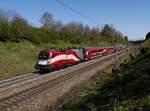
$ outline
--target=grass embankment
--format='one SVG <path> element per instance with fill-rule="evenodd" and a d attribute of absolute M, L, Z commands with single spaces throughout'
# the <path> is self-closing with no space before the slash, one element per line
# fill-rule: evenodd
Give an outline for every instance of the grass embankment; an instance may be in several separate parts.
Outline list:
<path fill-rule="evenodd" d="M 16 43 L 2 43 L 1 41 L 0 46 L 0 79 L 8 78 L 11 77 L 25 73 L 27 73 L 31 71 L 33 71 L 36 58 L 37 52 L 38 52 L 38 48 L 37 48 L 32 44 L 28 42 Z"/>
<path fill-rule="evenodd" d="M 35 71 L 34 66 L 36 62 L 37 56 L 40 50 L 45 49 L 43 48 L 56 47 L 67 47 L 72 45 L 65 43 L 60 42 L 62 43 L 52 44 L 42 44 L 38 45 L 27 41 L 22 41 L 24 42 L 16 43 L 9 42 L 3 43 L 5 42 L 0 42 L 0 79 L 4 79 L 12 77 L 19 75 L 20 75 L 34 71 Z"/>
<path fill-rule="evenodd" d="M 81 93 L 77 98 L 72 101 L 71 101 L 64 105 L 63 110 L 68 111 L 119 111 L 149 111 L 150 109 L 150 52 L 143 54 L 138 54 L 138 56 L 134 57 L 130 55 L 129 56 L 131 59 L 126 60 L 124 63 L 120 64 L 119 72 L 118 72 L 114 75 L 113 76 L 110 69 L 109 69 L 103 74 L 104 76 L 97 80 L 88 90 L 81 92 Z"/>

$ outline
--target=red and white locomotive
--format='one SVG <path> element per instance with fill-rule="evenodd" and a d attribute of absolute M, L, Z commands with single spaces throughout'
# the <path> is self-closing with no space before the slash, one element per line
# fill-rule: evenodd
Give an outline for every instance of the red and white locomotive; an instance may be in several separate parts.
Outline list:
<path fill-rule="evenodd" d="M 101 48 L 81 48 L 67 49 L 61 50 L 51 49 L 47 49 L 43 50 L 39 53 L 37 63 L 35 67 L 37 69 L 41 72 L 55 69 L 59 69 L 67 66 L 75 64 L 92 59 L 100 56 L 105 55 L 112 53 L 114 53 L 116 49 L 116 51 L 118 51 L 122 49 L 124 47 L 110 47 L 104 48 L 105 47 Z"/>

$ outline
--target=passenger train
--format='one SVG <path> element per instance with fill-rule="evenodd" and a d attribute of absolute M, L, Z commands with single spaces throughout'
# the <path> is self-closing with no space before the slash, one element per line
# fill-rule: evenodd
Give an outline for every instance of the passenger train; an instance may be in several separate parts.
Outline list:
<path fill-rule="evenodd" d="M 80 63 L 81 62 L 87 61 L 98 57 L 110 54 L 116 52 L 114 51 L 119 51 L 125 48 L 124 46 L 112 46 L 110 47 L 94 48 L 78 48 L 60 49 L 62 50 L 56 49 L 45 49 L 43 50 L 39 53 L 37 62 L 35 66 L 36 69 L 39 70 L 40 73 L 47 71 L 59 69 L 68 66 Z"/>

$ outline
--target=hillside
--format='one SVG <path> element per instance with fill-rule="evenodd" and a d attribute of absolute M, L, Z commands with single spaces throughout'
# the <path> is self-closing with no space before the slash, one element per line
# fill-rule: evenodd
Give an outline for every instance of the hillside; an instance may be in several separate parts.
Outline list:
<path fill-rule="evenodd" d="M 143 54 L 143 48 L 141 48 L 141 53 L 140 53 L 136 56 L 130 55 L 130 60 L 131 61 L 122 63 L 120 66 L 119 72 L 118 72 L 114 75 L 112 75 L 111 71 L 106 71 L 105 76 L 106 77 L 100 78 L 88 89 L 84 91 L 82 91 L 78 97 L 72 101 L 71 101 L 64 105 L 63 110 L 68 111 L 149 111 L 150 109 L 150 58 L 150 49 L 146 48 Z M 144 47 L 149 46 L 150 46 L 149 41 L 146 41 L 143 45 Z"/>

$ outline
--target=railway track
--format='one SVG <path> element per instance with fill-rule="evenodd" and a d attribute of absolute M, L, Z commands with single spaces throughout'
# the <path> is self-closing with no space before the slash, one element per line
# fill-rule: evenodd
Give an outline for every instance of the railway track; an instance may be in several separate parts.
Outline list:
<path fill-rule="evenodd" d="M 4 80 L 0 80 L 0 91 L 5 88 L 6 89 L 8 87 L 10 87 L 19 83 L 32 79 L 38 78 L 39 76 L 43 76 L 41 75 L 37 72 L 33 72 L 35 73 L 25 74 L 21 76 L 19 76 L 12 78 Z M 70 68 L 69 66 L 68 68 Z M 62 68 L 61 70 L 63 70 Z M 55 72 L 54 70 L 53 72 Z M 56 72 L 57 72 L 57 71 L 56 70 Z"/>
<path fill-rule="evenodd" d="M 41 74 L 34 72 L 36 73 L 25 74 L 21 76 L 19 76 L 12 78 L 4 80 L 1 80 L 0 83 L 0 92 L 1 94 L 3 90 L 14 86 L 21 83 L 28 81 L 26 80 L 30 80 L 38 78 L 40 78 L 38 77 L 43 75 L 39 75 Z M 68 69 L 70 68 L 72 67 L 68 67 Z M 63 69 L 60 70 L 65 71 Z M 56 71 L 51 72 L 53 73 Z M 91 60 L 90 62 L 92 62 Z"/>
<path fill-rule="evenodd" d="M 0 81 L 0 90 L 7 87 L 14 85 L 18 83 L 23 82 L 25 81 L 39 76 L 39 74 L 37 73 L 32 73 L 30 74 L 29 74 L 21 76 L 16 77 L 9 79 Z"/>
<path fill-rule="evenodd" d="M 38 95 L 50 89 L 53 89 L 55 85 L 57 85 L 70 79 L 76 76 L 84 71 L 89 71 L 93 68 L 101 64 L 106 61 L 107 61 L 113 57 L 114 55 L 113 53 L 112 55 L 100 61 L 97 61 L 88 65 L 87 65 L 84 67 L 82 67 L 75 71 L 72 71 L 61 76 L 54 79 L 49 80 L 40 84 L 25 90 L 23 90 L 15 94 L 7 96 L 7 97 L 1 99 L 0 102 L 0 111 L 5 111 L 6 109 L 18 104 L 19 103 L 23 102 L 24 101 L 29 98 L 33 98 L 33 97 Z M 38 75 L 36 74 L 31 75 L 33 76 L 29 76 L 19 77 L 15 79 L 11 79 L 7 81 L 3 82 L 0 82 L 0 88 L 8 87 L 12 85 L 13 84 L 17 84 L 23 81 L 25 81 L 29 79 L 38 78 Z M 120 54 L 123 52 L 119 52 Z"/>
<path fill-rule="evenodd" d="M 29 84 L 31 81 L 35 81 L 33 80 L 37 81 L 43 78 L 44 78 L 44 79 L 49 77 L 52 76 L 53 76 L 60 72 L 60 73 L 62 72 L 66 73 L 73 67 L 68 67 L 65 69 L 57 70 L 47 74 L 41 75 L 38 73 L 31 73 L 26 75 L 14 77 L 14 78 L 3 80 L 0 81 L 0 98 L 1 100 L 1 96 L 5 96 L 2 94 L 8 93 L 8 92 L 12 90 L 10 89 L 15 89 L 15 85 L 17 88 L 17 85 L 27 84 L 29 80 Z M 80 66 L 76 65 L 78 66 L 72 66 L 77 68 L 74 69 L 80 68 Z M 89 61 L 89 65 L 90 64 L 94 61 L 90 60 L 92 61 Z M 84 64 L 86 63 L 82 63 L 80 64 Z M 23 85 L 22 87 L 24 87 Z"/>

